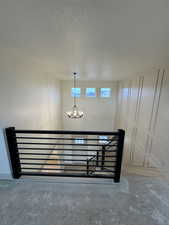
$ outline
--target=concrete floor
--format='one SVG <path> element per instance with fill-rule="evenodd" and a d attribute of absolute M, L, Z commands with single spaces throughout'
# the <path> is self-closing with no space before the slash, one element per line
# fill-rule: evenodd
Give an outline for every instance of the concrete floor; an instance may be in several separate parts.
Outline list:
<path fill-rule="evenodd" d="M 75 179 L 60 178 L 50 179 L 26 178 L 15 181 L 0 181 L 0 225 L 169 225 L 169 181 L 162 179 L 137 176 L 128 176 L 121 180 L 121 184 L 114 184 L 111 180 L 85 179 L 73 178 Z"/>

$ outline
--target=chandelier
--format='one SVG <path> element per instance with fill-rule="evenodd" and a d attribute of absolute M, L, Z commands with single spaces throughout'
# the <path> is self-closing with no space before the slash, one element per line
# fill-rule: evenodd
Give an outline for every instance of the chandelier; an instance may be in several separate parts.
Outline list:
<path fill-rule="evenodd" d="M 78 110 L 78 108 L 76 104 L 77 101 L 76 96 L 77 98 L 76 93 L 77 92 L 73 93 L 73 98 L 74 96 L 73 103 L 74 101 L 73 105 L 72 110 L 67 112 L 66 113 L 68 117 L 69 118 L 73 119 L 77 119 L 82 118 L 84 114 L 83 112 Z M 74 89 L 76 92 L 76 85 L 77 73 L 74 72 L 73 74 L 74 84 Z"/>

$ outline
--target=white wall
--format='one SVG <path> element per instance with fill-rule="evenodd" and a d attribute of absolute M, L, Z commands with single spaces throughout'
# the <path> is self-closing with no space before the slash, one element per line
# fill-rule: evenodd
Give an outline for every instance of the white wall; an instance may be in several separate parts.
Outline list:
<path fill-rule="evenodd" d="M 33 129 L 56 129 L 61 127 L 60 114 L 60 83 L 54 78 L 47 75 L 42 76 L 30 75 L 16 76 L 12 74 L 6 75 L 0 74 L 0 127 L 15 126 L 18 128 Z"/>
<path fill-rule="evenodd" d="M 169 163 L 168 161 L 169 157 L 169 140 L 168 136 L 169 132 L 169 69 L 162 70 L 157 69 L 143 73 L 139 76 L 132 79 L 119 82 L 119 93 L 118 116 L 117 126 L 126 130 L 125 153 L 124 162 L 128 172 L 130 172 L 155 175 L 163 172 L 163 174 L 168 175 Z"/>
<path fill-rule="evenodd" d="M 73 86 L 73 82 L 71 81 L 62 81 L 62 113 L 63 129 L 72 130 L 93 130 L 110 131 L 114 130 L 115 124 L 116 109 L 117 99 L 117 83 L 115 82 L 105 82 L 83 81 L 79 81 L 78 79 L 78 83 L 77 86 L 81 88 L 82 93 L 81 97 L 77 99 L 77 104 L 80 110 L 81 109 L 84 113 L 84 117 L 78 120 L 73 119 L 69 119 L 66 115 L 66 111 L 70 111 L 72 107 L 73 103 L 73 99 L 71 96 L 71 89 Z M 97 96 L 96 98 L 90 98 L 85 96 L 85 88 L 89 87 L 96 87 L 98 92 L 100 87 L 108 87 L 112 88 L 112 97 L 108 98 L 101 98 Z"/>
<path fill-rule="evenodd" d="M 18 129 L 61 129 L 61 109 L 60 86 L 60 82 L 53 77 L 49 76 L 46 74 L 42 76 L 30 75 L 26 75 L 20 76 L 13 74 L 2 74 L 1 72 L 0 77 L 0 128 L 4 128 L 10 126 L 14 126 Z M 10 177 L 10 170 L 9 165 L 7 161 L 7 157 L 4 140 L 1 135 L 0 146 L 0 178 Z M 4 165 L 4 160 L 6 161 Z"/>

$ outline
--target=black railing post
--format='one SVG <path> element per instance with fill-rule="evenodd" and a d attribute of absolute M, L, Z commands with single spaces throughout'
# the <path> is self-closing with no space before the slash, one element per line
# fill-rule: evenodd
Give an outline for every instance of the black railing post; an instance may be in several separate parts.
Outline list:
<path fill-rule="evenodd" d="M 86 172 L 88 176 L 89 173 L 89 160 L 87 158 L 87 163 Z"/>
<path fill-rule="evenodd" d="M 15 128 L 14 127 L 10 127 L 5 129 L 8 145 L 9 153 L 10 153 L 10 157 L 12 168 L 12 172 L 13 178 L 19 178 L 21 175 L 21 167 L 20 163 L 18 150 L 17 145 L 15 130 Z"/>
<path fill-rule="evenodd" d="M 117 148 L 117 159 L 116 164 L 115 175 L 114 180 L 116 183 L 120 182 L 121 167 L 122 161 L 123 152 L 124 142 L 125 131 L 121 129 L 117 130 L 119 131 L 118 143 Z"/>
<path fill-rule="evenodd" d="M 102 171 L 104 169 L 104 165 L 105 157 L 105 146 L 102 146 L 102 156 L 101 165 Z"/>
<path fill-rule="evenodd" d="M 96 167 L 100 166 L 98 165 L 99 157 L 99 152 L 97 150 L 96 155 Z"/>

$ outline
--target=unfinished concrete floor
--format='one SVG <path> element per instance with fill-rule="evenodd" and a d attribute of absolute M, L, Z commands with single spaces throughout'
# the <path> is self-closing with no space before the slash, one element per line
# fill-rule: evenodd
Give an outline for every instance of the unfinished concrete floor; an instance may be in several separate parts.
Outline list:
<path fill-rule="evenodd" d="M 34 178 L 26 178 L 15 181 L 0 181 L 0 225 L 112 225 L 169 225 L 169 181 L 159 178 L 152 178 L 137 176 L 126 176 L 128 177 L 123 177 L 120 184 L 115 184 L 110 180 L 86 179 L 54 178 L 56 179 Z"/>

